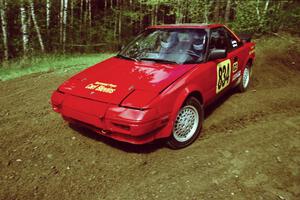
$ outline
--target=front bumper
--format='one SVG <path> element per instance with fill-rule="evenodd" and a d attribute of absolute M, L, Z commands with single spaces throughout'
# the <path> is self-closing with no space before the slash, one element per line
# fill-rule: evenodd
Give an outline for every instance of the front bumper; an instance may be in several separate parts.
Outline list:
<path fill-rule="evenodd" d="M 160 115 L 157 109 L 138 110 L 129 108 L 119 107 L 119 106 L 74 96 L 55 91 L 51 98 L 52 107 L 54 111 L 60 113 L 64 119 L 72 123 L 75 123 L 86 127 L 100 134 L 117 140 L 134 144 L 143 144 L 148 143 L 158 138 L 165 137 L 164 134 L 160 135 L 161 132 L 168 123 L 169 119 L 169 115 Z"/>

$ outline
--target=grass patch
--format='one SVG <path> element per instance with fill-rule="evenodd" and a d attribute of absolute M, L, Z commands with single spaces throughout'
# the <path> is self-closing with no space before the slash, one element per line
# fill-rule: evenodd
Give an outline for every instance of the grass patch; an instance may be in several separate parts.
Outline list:
<path fill-rule="evenodd" d="M 64 55 L 46 55 L 38 57 L 34 57 L 26 59 L 13 60 L 7 63 L 2 63 L 2 66 L 0 68 L 0 80 L 3 81 L 15 78 L 34 73 L 43 72 L 48 72 L 55 71 L 59 72 L 64 71 L 62 72 L 69 71 L 77 71 L 81 70 L 108 58 L 113 56 L 115 54 L 109 53 L 103 53 L 101 54 L 86 54 Z"/>

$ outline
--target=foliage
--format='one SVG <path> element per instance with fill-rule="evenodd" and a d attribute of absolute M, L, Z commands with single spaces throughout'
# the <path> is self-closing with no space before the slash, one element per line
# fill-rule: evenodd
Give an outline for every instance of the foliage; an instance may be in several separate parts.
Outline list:
<path fill-rule="evenodd" d="M 300 3 L 288 0 L 278 1 L 264 0 L 266 1 L 255 0 L 257 1 L 240 1 L 235 8 L 235 18 L 230 24 L 234 30 L 240 32 L 245 32 L 260 35 L 267 33 L 272 33 L 277 32 L 282 30 L 296 33 L 300 31 L 294 26 L 299 23 L 300 17 L 300 9 L 299 4 Z"/>
<path fill-rule="evenodd" d="M 282 11 L 282 15 L 276 18 L 275 22 L 281 22 L 281 24 L 285 24 L 284 26 L 284 30 L 288 32 L 293 33 L 300 35 L 300 31 L 299 27 L 300 23 L 300 6 L 295 6 L 291 4 L 290 7 L 289 9 L 288 7 L 289 12 L 286 12 Z M 300 1 L 298 4 L 300 5 Z M 273 31 L 277 31 L 276 29 Z M 277 26 L 278 28 L 278 25 Z"/>
<path fill-rule="evenodd" d="M 34 4 L 35 13 L 37 21 L 45 47 L 46 53 L 51 53 L 64 52 L 71 53 L 84 52 L 88 53 L 114 51 L 142 31 L 149 25 L 158 24 L 183 23 L 224 23 L 238 32 L 245 32 L 259 35 L 270 33 L 278 32 L 283 30 L 292 33 L 300 34 L 298 26 L 300 19 L 300 3 L 296 0 L 253 0 L 249 1 L 241 0 L 112 0 L 114 1 L 106 0 L 97 1 L 91 0 L 69 0 L 66 8 L 66 12 L 62 13 L 62 2 L 67 0 L 32 0 Z M 0 0 L 0 13 L 6 14 L 7 26 L 3 28 L 3 23 L 1 18 L 0 41 L 0 62 L 4 57 L 4 37 L 3 30 L 8 34 L 8 53 L 10 59 L 23 56 L 26 54 L 30 55 L 41 51 L 37 33 L 30 10 L 30 5 L 28 0 L 20 0 L 16 1 L 4 0 Z M 28 27 L 29 45 L 28 53 L 24 52 L 22 38 L 20 8 L 22 1 L 26 12 L 26 17 L 25 22 Z M 50 2 L 49 17 L 49 28 L 46 24 L 47 18 L 47 9 L 46 2 Z M 63 17 L 66 13 L 67 25 L 63 24 Z M 66 28 L 66 41 L 63 40 L 64 30 Z M 229 11 L 225 21 L 226 10 Z"/>
<path fill-rule="evenodd" d="M 235 10 L 236 10 L 236 14 L 235 19 L 231 24 L 232 27 L 234 31 L 244 32 L 251 33 L 257 33 L 261 27 L 261 22 L 258 18 L 256 10 L 256 2 L 254 1 L 243 1 L 238 4 Z"/>

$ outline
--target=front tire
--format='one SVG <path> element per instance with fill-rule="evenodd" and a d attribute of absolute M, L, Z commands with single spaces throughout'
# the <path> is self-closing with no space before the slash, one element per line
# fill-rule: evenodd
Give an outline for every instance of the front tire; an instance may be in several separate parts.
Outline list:
<path fill-rule="evenodd" d="M 189 145 L 194 142 L 199 135 L 202 127 L 204 115 L 203 107 L 199 101 L 194 97 L 189 97 L 179 111 L 175 120 L 173 128 L 172 133 L 167 142 L 167 144 L 170 148 L 174 149 L 178 149 L 183 148 Z"/>

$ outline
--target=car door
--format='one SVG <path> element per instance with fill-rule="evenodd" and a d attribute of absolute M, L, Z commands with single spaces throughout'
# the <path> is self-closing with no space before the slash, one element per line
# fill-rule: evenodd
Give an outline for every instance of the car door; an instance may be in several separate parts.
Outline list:
<path fill-rule="evenodd" d="M 212 80 L 214 81 L 214 88 L 212 88 L 212 91 L 214 91 L 214 95 L 217 96 L 225 91 L 229 88 L 231 82 L 232 74 L 232 66 L 235 54 L 231 53 L 232 54 L 227 54 L 227 57 L 222 59 L 218 59 L 211 61 L 214 63 L 213 74 Z M 209 47 L 209 52 L 215 49 L 222 49 L 228 51 L 229 47 L 227 38 L 225 30 L 221 27 L 222 28 L 216 28 L 211 30 L 210 34 Z"/>
<path fill-rule="evenodd" d="M 224 30 L 227 42 L 227 53 L 228 53 L 227 57 L 230 59 L 231 63 L 231 79 L 230 84 L 234 85 L 238 79 L 241 75 L 242 68 L 245 61 L 245 55 L 247 55 L 247 53 L 246 49 L 243 48 L 243 43 L 237 38 L 228 30 L 225 28 L 222 29 Z"/>

